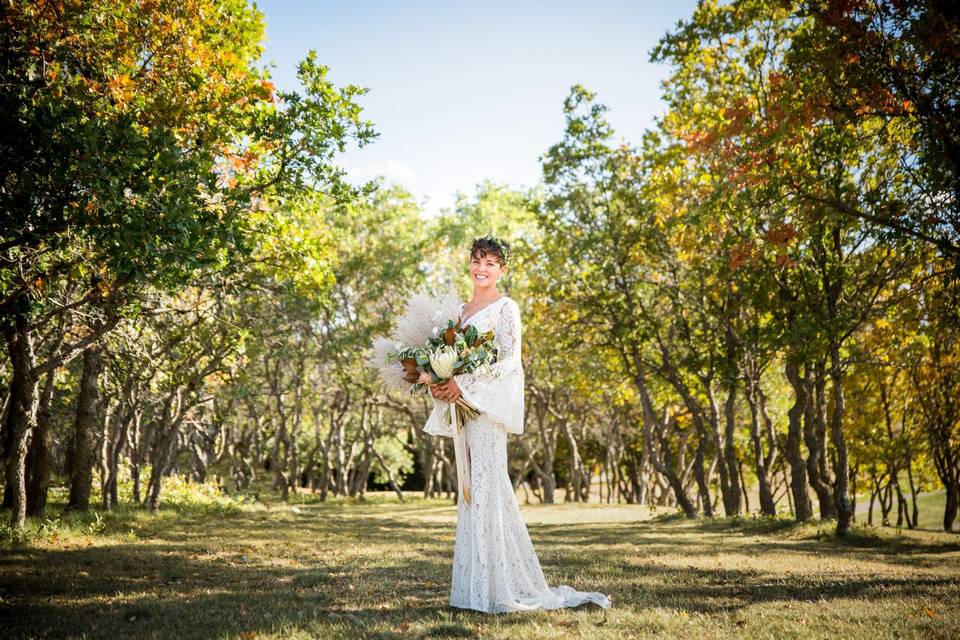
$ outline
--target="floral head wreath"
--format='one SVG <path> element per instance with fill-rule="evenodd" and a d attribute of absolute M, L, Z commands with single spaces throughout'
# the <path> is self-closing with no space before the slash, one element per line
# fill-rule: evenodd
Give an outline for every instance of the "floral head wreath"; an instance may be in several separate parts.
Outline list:
<path fill-rule="evenodd" d="M 494 234 L 489 234 L 478 239 L 484 240 L 493 244 L 498 247 L 501 253 L 502 253 L 504 265 L 509 263 L 511 255 L 511 250 L 509 244 L 493 235 Z"/>

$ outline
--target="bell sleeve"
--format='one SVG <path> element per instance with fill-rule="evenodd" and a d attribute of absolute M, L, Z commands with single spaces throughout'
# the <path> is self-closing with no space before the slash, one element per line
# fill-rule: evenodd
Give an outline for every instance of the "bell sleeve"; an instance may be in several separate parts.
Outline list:
<path fill-rule="evenodd" d="M 518 304 L 509 298 L 500 308 L 494 328 L 494 339 L 498 349 L 497 362 L 484 366 L 474 372 L 458 374 L 454 376 L 463 398 L 481 413 L 485 414 L 500 428 L 507 433 L 520 434 L 524 432 L 524 395 L 525 381 L 521 358 L 521 320 Z"/>
<path fill-rule="evenodd" d="M 438 436 L 453 437 L 455 434 L 452 428 L 450 410 L 451 404 L 447 402 L 438 400 L 431 395 L 431 399 L 434 405 L 423 428 L 424 432 L 430 435 Z"/>

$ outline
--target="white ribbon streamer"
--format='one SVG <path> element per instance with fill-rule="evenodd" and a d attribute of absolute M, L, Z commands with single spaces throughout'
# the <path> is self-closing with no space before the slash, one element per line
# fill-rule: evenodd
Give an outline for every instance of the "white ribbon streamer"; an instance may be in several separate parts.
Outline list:
<path fill-rule="evenodd" d="M 468 505 L 472 503 L 472 498 L 470 480 L 471 476 L 470 461 L 467 453 L 466 434 L 466 425 L 460 425 L 458 406 L 455 404 L 450 404 L 451 421 L 454 437 L 455 458 L 458 477 L 458 483 L 462 497 Z"/>

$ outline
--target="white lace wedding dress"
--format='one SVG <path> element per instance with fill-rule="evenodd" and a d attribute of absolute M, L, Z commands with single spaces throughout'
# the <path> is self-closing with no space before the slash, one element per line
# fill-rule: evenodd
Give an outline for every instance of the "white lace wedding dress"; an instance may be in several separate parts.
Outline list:
<path fill-rule="evenodd" d="M 466 438 L 471 466 L 472 503 L 468 505 L 460 493 L 457 508 L 457 518 L 450 601 L 451 606 L 487 612 L 503 612 L 574 607 L 589 601 L 608 608 L 612 601 L 600 592 L 579 592 L 568 586 L 549 587 L 520 512 L 508 471 L 506 442 L 508 433 L 521 434 L 524 428 L 524 376 L 521 360 L 521 323 L 518 304 L 509 297 L 503 296 L 466 319 L 482 333 L 493 328 L 498 349 L 498 361 L 487 370 L 455 376 L 464 398 L 481 412 L 479 417 L 466 423 Z M 424 428 L 427 433 L 440 436 L 453 436 L 448 403 L 434 399 L 434 408 Z"/>

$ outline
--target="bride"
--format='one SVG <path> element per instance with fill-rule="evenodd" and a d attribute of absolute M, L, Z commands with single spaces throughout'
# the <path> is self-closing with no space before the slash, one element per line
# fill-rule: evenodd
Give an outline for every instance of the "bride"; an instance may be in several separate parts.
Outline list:
<path fill-rule="evenodd" d="M 434 435 L 453 436 L 449 415 L 452 404 L 461 396 L 480 411 L 480 416 L 465 424 L 467 450 L 470 467 L 471 500 L 464 500 L 462 489 L 457 502 L 457 518 L 450 601 L 451 606 L 488 612 L 502 612 L 573 607 L 590 601 L 606 608 L 612 603 L 606 595 L 596 592 L 579 592 L 567 585 L 549 588 L 519 509 L 508 471 L 506 442 L 508 433 L 519 434 L 524 430 L 524 374 L 521 361 L 521 321 L 517 302 L 497 291 L 497 281 L 505 271 L 509 248 L 506 243 L 491 236 L 476 239 L 471 249 L 470 273 L 474 288 L 470 302 L 461 306 L 461 326 L 471 325 L 481 332 L 493 330 L 498 349 L 498 361 L 486 370 L 454 376 L 448 383 L 433 386 L 434 408 L 424 428 L 426 432 Z"/>

